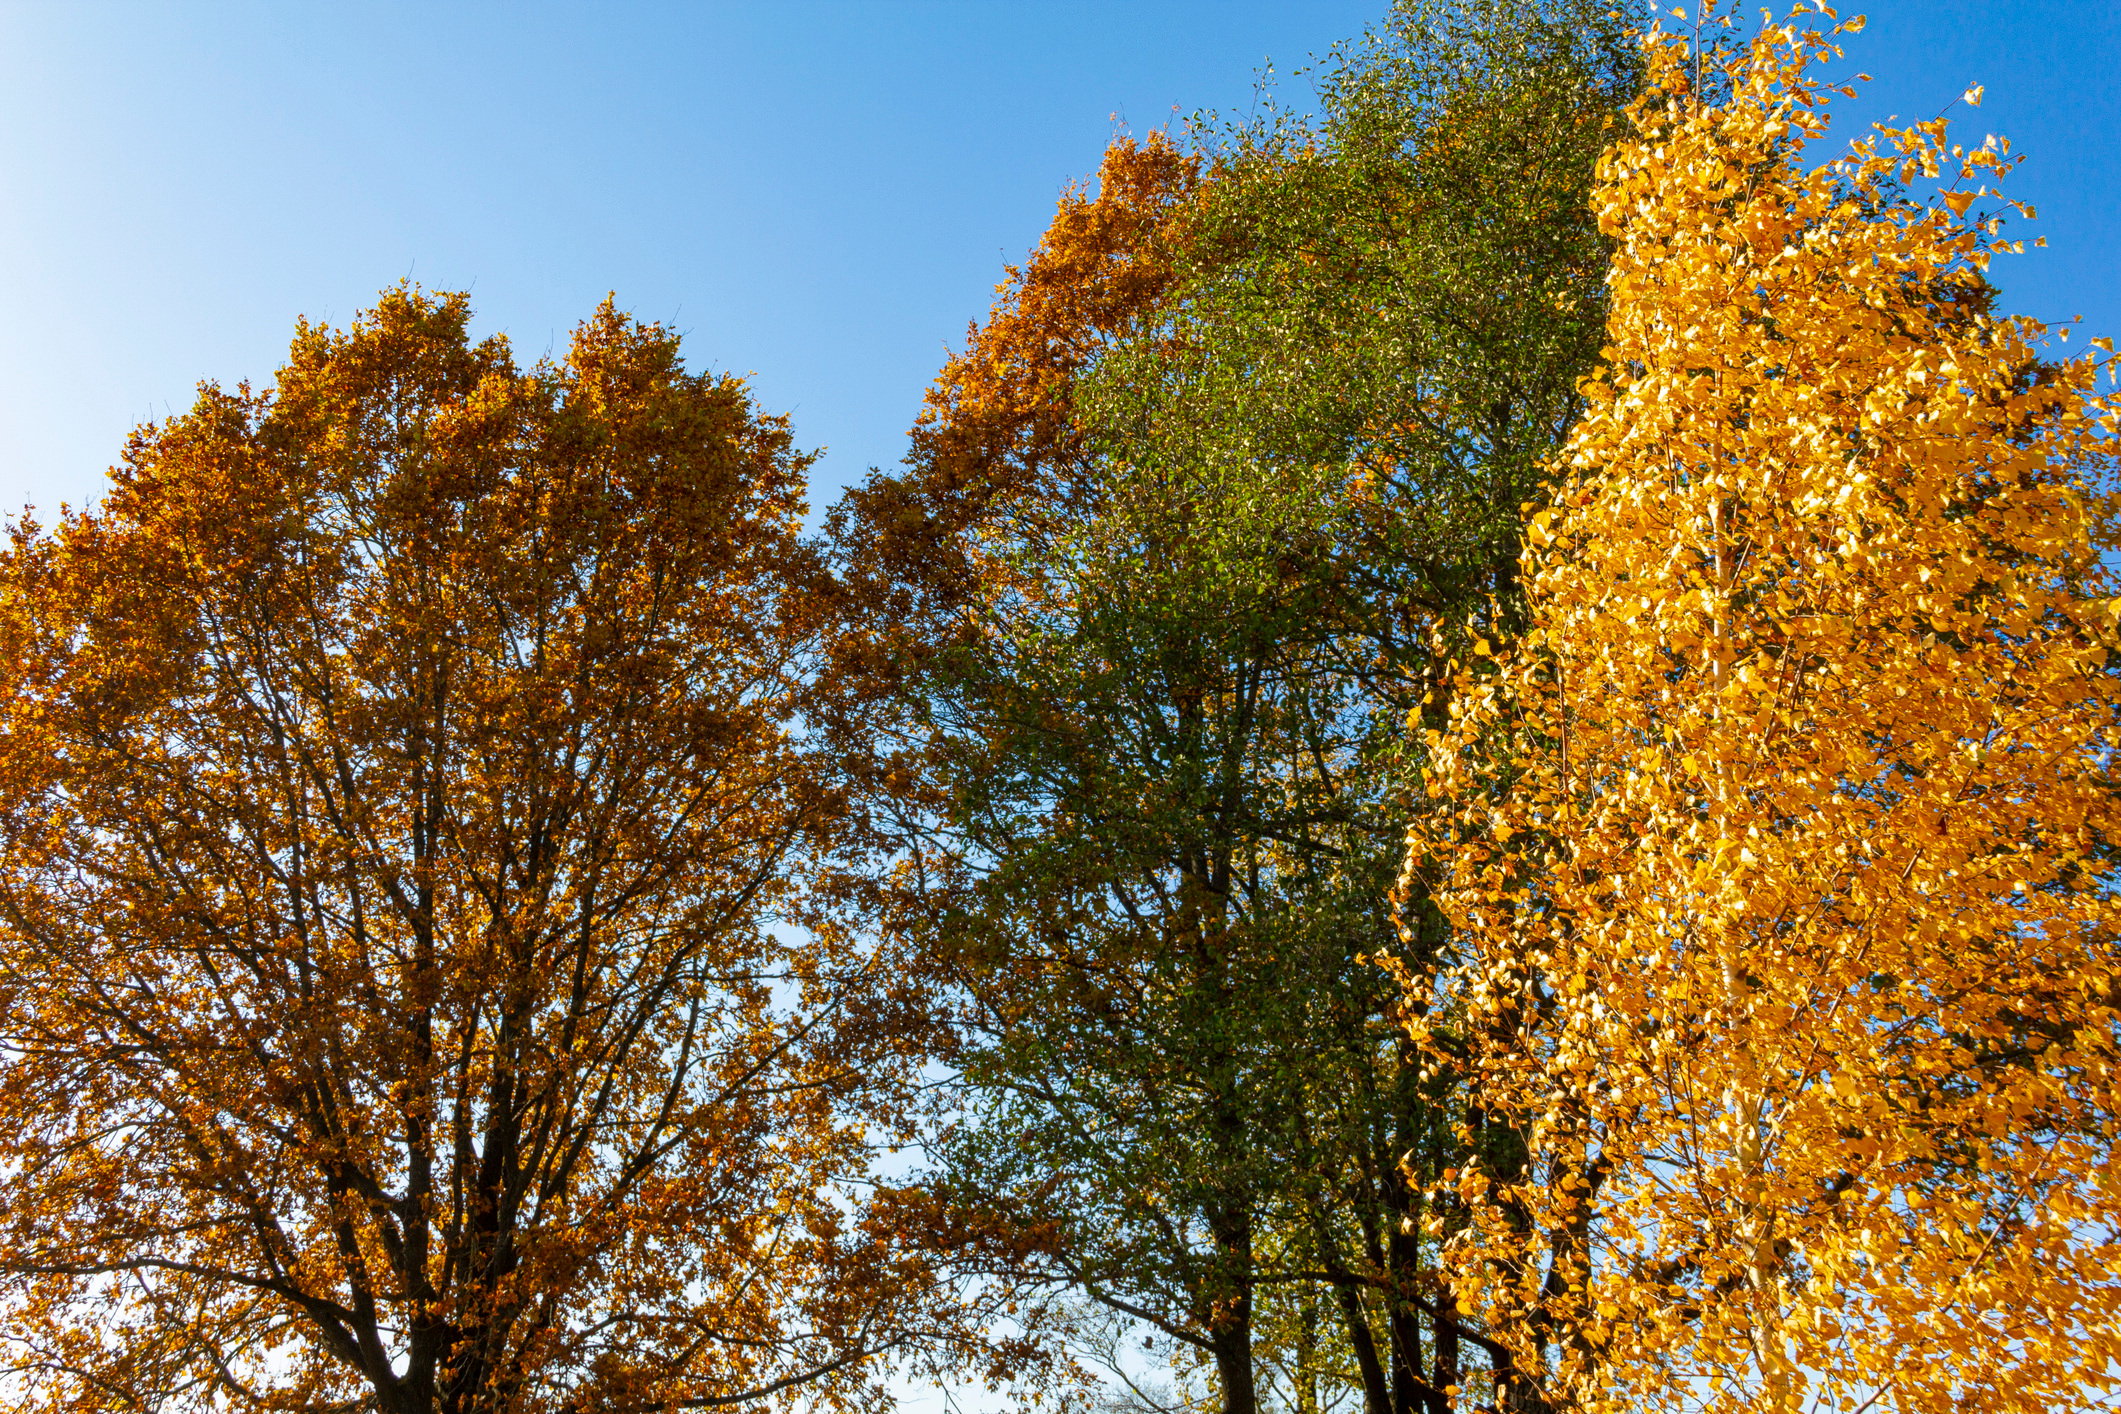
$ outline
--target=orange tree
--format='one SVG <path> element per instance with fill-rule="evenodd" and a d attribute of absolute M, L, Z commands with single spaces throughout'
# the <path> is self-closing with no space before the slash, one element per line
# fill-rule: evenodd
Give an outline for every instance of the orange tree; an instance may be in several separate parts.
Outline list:
<path fill-rule="evenodd" d="M 0 1317 L 13 1407 L 39 1410 L 374 1409 L 385 1412 L 702 1409 L 799 1388 L 831 1405 L 861 1398 L 874 1360 L 934 1316 L 919 1275 L 854 1199 L 868 1137 L 893 1123 L 893 1080 L 915 1008 L 867 979 L 874 964 L 820 910 L 842 842 L 840 798 L 800 735 L 822 581 L 799 536 L 806 460 L 735 379 L 686 373 L 673 334 L 601 309 L 558 362 L 519 371 L 502 340 L 470 341 L 465 300 L 397 289 L 345 332 L 304 325 L 272 389 L 204 387 L 192 411 L 137 433 L 99 508 L 16 528 L 0 574 L 0 1156 Z"/>
<path fill-rule="evenodd" d="M 1879 131 L 1823 167 L 1802 163 L 1829 99 L 1814 70 L 1840 28 L 1794 19 L 1719 54 L 1651 37 L 1655 87 L 1602 167 L 1597 210 L 1617 242 L 1607 360 L 1525 557 L 1531 631 L 1518 650 L 1461 677 L 1451 725 L 1431 738 L 1433 812 L 1417 819 L 1407 867 L 1410 906 L 1429 893 L 1464 941 L 1462 966 L 1408 985 L 1423 1045 L 1511 1139 L 1471 1154 L 1455 1179 L 1476 1220 L 1450 1248 L 1455 1286 L 1518 1350 L 1502 1403 L 1516 1409 L 2074 1408 L 2114 1387 L 2121 1353 L 2121 1193 L 2114 1174 L 2117 783 L 2110 496 L 2116 428 L 2098 357 L 2047 362 L 2040 324 L 1997 315 L 1983 271 L 2005 241 L 1981 183 L 2010 166 L 2005 145 L 1951 146 L 1943 120 Z M 1942 178 L 1934 203 L 1908 193 Z"/>

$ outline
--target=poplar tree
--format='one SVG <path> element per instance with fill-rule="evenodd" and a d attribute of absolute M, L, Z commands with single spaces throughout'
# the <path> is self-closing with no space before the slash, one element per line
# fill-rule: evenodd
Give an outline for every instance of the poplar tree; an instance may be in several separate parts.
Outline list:
<path fill-rule="evenodd" d="M 1416 816 L 1405 887 L 1440 904 L 1466 953 L 1441 979 L 1408 978 L 1421 1043 L 1518 1142 L 1462 1165 L 1453 1184 L 1476 1219 L 1447 1249 L 1457 1290 L 1517 1352 L 1506 1408 L 2056 1410 L 2112 1392 L 2121 1360 L 2121 1190 L 2116 1189 L 2116 721 L 2113 477 L 2117 447 L 2109 352 L 2059 361 L 2043 325 L 1999 313 L 1984 272 L 2005 248 L 2007 143 L 1952 144 L 1944 119 L 1878 131 L 1814 166 L 1832 92 L 1817 75 L 1847 25 L 1802 14 L 1719 51 L 1652 35 L 1653 88 L 1601 168 L 1596 209 L 1617 244 L 1607 358 L 1524 556 L 1530 633 L 1460 673 L 1449 727 L 1431 736 L 1430 811 Z"/>

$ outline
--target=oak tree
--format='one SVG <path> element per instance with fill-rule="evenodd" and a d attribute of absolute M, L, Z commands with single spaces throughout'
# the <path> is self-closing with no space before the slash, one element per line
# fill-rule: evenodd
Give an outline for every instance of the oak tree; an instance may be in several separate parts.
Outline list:
<path fill-rule="evenodd" d="M 601 308 L 558 360 L 520 369 L 502 339 L 471 340 L 465 299 L 397 288 L 344 332 L 304 323 L 272 387 L 203 387 L 191 410 L 137 433 L 99 506 L 14 528 L 0 583 L 0 1340 L 13 1407 L 49 1411 L 372 1409 L 392 1414 L 708 1409 L 799 1389 L 831 1406 L 872 1392 L 874 1357 L 945 1311 L 860 1198 L 869 1137 L 892 1128 L 910 1005 L 873 979 L 880 962 L 824 909 L 842 847 L 840 794 L 805 735 L 823 579 L 800 535 L 806 459 L 735 378 L 686 372 L 673 333 Z"/>

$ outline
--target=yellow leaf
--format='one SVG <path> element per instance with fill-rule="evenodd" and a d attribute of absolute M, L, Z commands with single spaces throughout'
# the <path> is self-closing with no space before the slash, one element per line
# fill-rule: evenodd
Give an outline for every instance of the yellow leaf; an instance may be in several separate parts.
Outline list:
<path fill-rule="evenodd" d="M 1606 360 L 1559 460 L 1551 537 L 1528 537 L 1520 579 L 1541 652 L 1509 658 L 1436 746 L 1437 759 L 1465 764 L 1412 829 L 1464 966 L 1406 1002 L 1458 999 L 1453 1045 L 1424 1051 L 1494 1112 L 1526 1117 L 1511 1183 L 1467 1196 L 1471 1219 L 1438 1256 L 1468 1291 L 1483 1275 L 1551 1271 L 1553 1233 L 1582 1226 L 1568 1288 L 1597 1294 L 1586 1309 L 1557 1302 L 1554 1345 L 1597 1350 L 1595 1362 L 1557 1372 L 1556 1407 L 1732 1413 L 1855 1406 L 1902 1381 L 1910 1409 L 1976 1389 L 1993 1414 L 2046 1414 L 2058 1389 L 2112 1386 L 2111 1257 L 2100 1244 L 2121 1219 L 2103 1145 L 2121 1111 L 2110 1067 L 2111 983 L 2121 912 L 2121 869 L 2089 843 L 2121 836 L 2107 744 L 2121 691 L 2104 667 L 2121 600 L 2107 507 L 2121 503 L 2110 356 L 2057 358 L 2058 329 L 1957 305 L 1970 273 L 2006 245 L 1971 208 L 1992 192 L 1971 175 L 1938 202 L 1902 192 L 1963 161 L 1997 184 L 2008 164 L 1954 153 L 1941 120 L 1884 132 L 1839 166 L 1762 145 L 1782 123 L 1818 131 L 1832 41 L 1802 22 L 1768 30 L 1729 62 L 1724 102 L 1697 103 L 1693 46 L 1669 35 L 1646 41 L 1652 93 L 1605 158 L 1594 203 L 1612 248 Z M 1504 857 L 1483 822 L 1538 811 L 1541 858 Z M 2028 1327 L 2029 1310 L 2101 1312 L 2097 1340 Z M 2012 1211 L 2037 1190 L 2041 1214 L 1998 1241 L 1968 1216 Z M 1684 1320 L 1667 1320 L 1676 1272 L 1690 1273 Z M 1479 768 L 1506 742 L 1509 779 Z M 1594 1149 L 1602 1181 L 1580 1181 Z"/>

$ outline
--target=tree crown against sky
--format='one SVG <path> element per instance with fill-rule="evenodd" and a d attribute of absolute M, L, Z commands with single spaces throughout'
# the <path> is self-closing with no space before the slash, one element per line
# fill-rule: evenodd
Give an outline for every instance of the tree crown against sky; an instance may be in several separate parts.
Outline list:
<path fill-rule="evenodd" d="M 1846 26 L 1803 12 L 1754 36 L 1655 37 L 1653 87 L 1600 167 L 1599 220 L 1616 239 L 1610 345 L 1525 554 L 1530 632 L 1457 676 L 1450 725 L 1431 734 L 1430 811 L 1416 813 L 1404 886 L 1410 914 L 1440 908 L 1464 951 L 1452 967 L 1406 979 L 1414 1034 L 1477 1107 L 1507 1116 L 1523 1145 L 1451 1176 L 1474 1219 L 1446 1248 L 1455 1287 L 1521 1349 L 1541 1407 L 1580 1410 L 2096 1408 L 2112 1394 L 2121 1337 L 2116 955 L 2116 475 L 2121 463 L 2110 346 L 2067 360 L 2040 322 L 2000 314 L 1987 270 L 2009 252 L 2006 145 L 1955 145 L 1945 120 L 1878 132 L 1827 160 L 1811 142 L 1836 94 L 1817 75 Z"/>
<path fill-rule="evenodd" d="M 1604 7 L 1408 4 L 1336 57 L 1320 122 L 1280 113 L 1194 140 L 1115 144 L 1095 190 L 1069 194 L 1043 240 L 939 379 L 905 467 L 851 492 L 830 524 L 845 569 L 887 628 L 878 652 L 901 715 L 870 720 L 910 868 L 891 921 L 957 969 L 967 1106 L 937 1157 L 937 1200 L 1039 1240 L 995 1246 L 1014 1264 L 981 1270 L 1047 1293 L 1072 1287 L 1208 1368 L 1227 1407 L 1350 1387 L 1376 1411 L 1442 1408 L 1480 1328 L 1440 1308 L 1404 1157 L 1445 1164 L 1450 1139 L 1383 1026 L 1392 989 L 1363 955 L 1395 946 L 1384 897 L 1399 854 L 1400 718 L 1420 695 L 1435 636 L 1469 633 L 1510 600 L 1521 505 L 1566 431 L 1602 339 L 1606 247 L 1587 206 L 1592 167 L 1638 77 L 1633 48 Z"/>
<path fill-rule="evenodd" d="M 863 1216 L 870 1142 L 895 1130 L 912 1028 L 902 975 L 822 906 L 847 844 L 838 788 L 799 732 L 822 615 L 821 566 L 799 537 L 805 459 L 735 379 L 685 373 L 673 334 L 604 309 L 577 331 L 564 360 L 519 370 L 501 340 L 471 341 L 466 299 L 398 289 L 345 332 L 306 325 L 270 389 L 204 387 L 193 410 L 138 434 L 105 501 L 48 529 L 22 524 L 0 564 L 0 628 L 8 648 L 0 795 L 5 1063 L 0 1069 L 0 1292 L 12 1396 L 26 1409 L 370 1407 L 391 1412 L 706 1408 L 797 1385 L 829 1405 L 873 1396 L 874 1355 L 949 1324 L 934 1287 Z"/>
<path fill-rule="evenodd" d="M 674 330 L 603 310 L 532 367 L 471 334 L 467 300 L 400 286 L 343 330 L 304 323 L 282 372 L 141 429 L 101 505 L 18 530 L 0 565 L 0 1017 L 0 1286 L 14 1393 L 49 1411 L 363 1407 L 402 1414 L 884 1404 L 893 1366 L 1006 1384 L 1028 1401 L 1417 1414 L 1796 1402 L 1816 1380 L 1907 1409 L 2067 1401 L 2113 1348 L 2109 969 L 2104 410 L 1988 282 L 1999 235 L 1951 173 L 2008 165 L 1925 124 L 1821 175 L 1792 156 L 1828 112 L 1805 67 L 1817 15 L 1728 66 L 1651 42 L 1652 102 L 1626 16 L 1589 0 L 1405 0 L 1305 76 L 1320 101 L 1117 139 L 935 380 L 902 467 L 872 476 L 806 536 L 809 457 L 743 380 L 686 372 Z"/>
<path fill-rule="evenodd" d="M 562 3 L 425 5 L 380 0 L 360 7 L 0 5 L 0 184 L 9 194 L 0 255 L 39 278 L 0 290 L 0 509 L 87 502 L 131 425 L 187 407 L 200 374 L 268 380 L 297 315 L 342 323 L 395 279 L 474 291 L 480 331 L 505 330 L 528 353 L 560 348 L 580 313 L 615 288 L 623 306 L 683 331 L 696 364 L 753 371 L 763 404 L 793 413 L 800 444 L 826 451 L 814 473 L 816 510 L 872 465 L 894 465 L 939 355 L 988 304 L 998 255 L 1016 260 L 1043 228 L 1057 184 L 1092 171 L 1116 121 L 1138 137 L 1196 109 L 1247 112 L 1261 70 L 1279 101 L 1301 112 L 1314 104 L 1311 62 L 1385 13 L 1383 0 L 1174 0 L 1149 8 L 1114 0 L 969 8 L 953 0 L 697 5 L 648 0 L 613 13 Z M 1929 117 L 1971 82 L 1989 86 L 1984 121 L 2034 155 L 2014 189 L 2038 207 L 2053 249 L 1998 274 L 2008 302 L 2056 323 L 2083 314 L 2092 333 L 2121 333 L 2109 270 L 2121 221 L 2121 179 L 2104 159 L 2121 124 L 2121 93 L 2107 79 L 2121 50 L 2121 13 L 2069 0 L 1880 0 L 1864 6 L 1874 82 L 1838 109 L 1843 123 Z"/>

